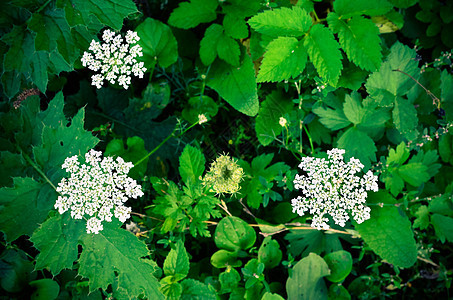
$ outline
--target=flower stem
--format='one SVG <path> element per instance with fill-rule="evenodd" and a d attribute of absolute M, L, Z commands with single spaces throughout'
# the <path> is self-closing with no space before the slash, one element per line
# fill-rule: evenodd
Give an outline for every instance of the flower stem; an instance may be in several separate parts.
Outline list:
<path fill-rule="evenodd" d="M 136 166 L 143 162 L 144 161 L 154 153 L 163 145 L 170 139 L 173 137 L 179 137 L 183 135 L 189 130 L 193 127 L 199 123 L 197 122 L 196 122 L 187 128 L 180 134 L 176 136 L 174 136 L 175 131 L 176 133 L 177 127 L 175 127 L 171 133 L 158 145 L 146 155 L 135 163 L 134 166 Z"/>
<path fill-rule="evenodd" d="M 22 150 L 18 145 L 17 148 L 21 153 L 27 162 L 43 177 L 47 183 L 49 183 L 56 192 L 57 189 L 56 187 L 45 174 L 39 167 L 36 163 L 34 163 L 32 159 L 24 152 Z"/>

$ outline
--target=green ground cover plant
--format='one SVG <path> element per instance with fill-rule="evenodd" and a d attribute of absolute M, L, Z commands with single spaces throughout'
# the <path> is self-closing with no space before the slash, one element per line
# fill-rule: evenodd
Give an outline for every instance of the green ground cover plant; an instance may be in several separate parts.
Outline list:
<path fill-rule="evenodd" d="M 453 295 L 453 74 L 451 29 L 453 22 L 453 6 L 450 1 L 406 0 L 188 0 L 9 0 L 0 2 L 0 241 L 0 299 L 387 299 L 450 299 Z"/>

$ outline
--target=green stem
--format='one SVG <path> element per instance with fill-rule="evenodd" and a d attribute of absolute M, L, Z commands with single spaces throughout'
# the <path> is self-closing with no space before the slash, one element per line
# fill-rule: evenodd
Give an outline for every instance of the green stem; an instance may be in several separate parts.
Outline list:
<path fill-rule="evenodd" d="M 34 163 L 32 159 L 24 152 L 23 153 L 22 149 L 17 146 L 18 150 L 20 151 L 27 162 L 43 177 L 47 183 L 49 183 L 56 192 L 57 189 L 56 187 L 50 180 L 39 167 L 38 165 Z"/>
<path fill-rule="evenodd" d="M 303 126 L 304 129 L 308 137 L 311 149 L 311 151 L 312 155 L 314 152 L 314 147 L 313 145 L 312 138 L 306 127 L 307 126 Z"/>
<path fill-rule="evenodd" d="M 157 146 L 146 155 L 134 164 L 134 166 L 137 166 L 148 158 L 154 153 L 163 145 L 170 139 L 175 136 L 174 135 L 175 132 L 177 128 L 176 126 L 173 131 Z M 174 137 L 178 137 L 179 137 L 185 134 L 185 133 L 199 123 L 197 122 L 196 122 L 186 129 L 180 134 Z"/>
<path fill-rule="evenodd" d="M 42 5 L 41 6 L 36 12 L 36 13 L 40 13 L 51 1 L 52 0 L 48 0 Z"/>

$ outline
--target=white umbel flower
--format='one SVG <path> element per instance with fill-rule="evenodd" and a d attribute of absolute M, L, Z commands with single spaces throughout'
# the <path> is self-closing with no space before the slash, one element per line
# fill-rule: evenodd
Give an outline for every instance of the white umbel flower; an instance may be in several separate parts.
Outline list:
<path fill-rule="evenodd" d="M 355 175 L 362 170 L 364 166 L 358 159 L 352 158 L 346 163 L 343 159 L 344 150 L 335 148 L 327 152 L 329 159 L 309 157 L 304 157 L 299 167 L 308 174 L 304 175 L 296 175 L 294 181 L 294 188 L 302 190 L 304 197 L 300 196 L 291 200 L 293 208 L 293 212 L 302 216 L 308 213 L 313 215 L 311 226 L 319 230 L 329 228 L 327 215 L 331 216 L 335 224 L 344 227 L 351 214 L 353 219 L 359 224 L 370 218 L 370 208 L 365 205 L 367 195 L 367 191 L 378 191 L 377 178 L 370 170 L 361 177 Z"/>
<path fill-rule="evenodd" d="M 131 83 L 131 74 L 143 79 L 144 73 L 148 69 L 144 67 L 144 62 L 138 62 L 135 58 L 138 56 L 143 56 L 142 47 L 136 43 L 140 40 L 136 32 L 128 31 L 125 38 L 125 44 L 121 35 L 115 35 L 115 32 L 107 29 L 103 33 L 102 38 L 105 43 L 102 44 L 94 40 L 90 43 L 89 49 L 92 53 L 85 51 L 81 60 L 83 66 L 95 72 L 100 71 L 100 74 L 96 74 L 92 76 L 92 85 L 95 85 L 99 90 L 102 86 L 105 79 L 112 84 L 117 83 L 127 90 Z"/>
<path fill-rule="evenodd" d="M 87 219 L 87 233 L 98 233 L 103 230 L 102 221 L 111 222 L 113 215 L 123 223 L 130 217 L 131 208 L 124 206 L 129 197 L 136 198 L 143 196 L 141 186 L 134 180 L 127 176 L 128 172 L 134 166 L 129 162 L 125 162 L 120 156 L 115 160 L 111 157 L 105 157 L 101 158 L 102 153 L 91 149 L 85 156 L 85 163 L 80 163 L 77 156 L 68 157 L 62 166 L 70 175 L 69 179 L 63 178 L 58 185 L 57 190 L 60 194 L 54 206 L 61 215 L 70 209 L 72 219 Z"/>

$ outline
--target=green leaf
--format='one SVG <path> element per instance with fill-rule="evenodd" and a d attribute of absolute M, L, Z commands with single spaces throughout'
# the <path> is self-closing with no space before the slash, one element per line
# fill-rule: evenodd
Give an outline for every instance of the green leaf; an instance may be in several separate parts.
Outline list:
<path fill-rule="evenodd" d="M 421 163 L 413 162 L 415 163 L 409 163 L 398 168 L 398 173 L 401 177 L 403 180 L 407 182 L 413 186 L 418 187 L 429 180 L 430 178 L 429 174 L 427 173 L 428 167 L 425 165 Z"/>
<path fill-rule="evenodd" d="M 161 66 L 165 68 L 168 67 L 177 61 L 178 55 L 177 42 L 169 26 L 157 20 L 150 18 L 146 18 L 143 22 L 139 24 L 135 30 L 140 38 L 138 43 L 143 49 L 143 59 L 147 68 L 151 70 L 153 69 L 156 62 Z"/>
<path fill-rule="evenodd" d="M 328 299 L 345 300 L 351 300 L 351 295 L 350 295 L 348 290 L 342 285 L 337 285 L 333 284 L 329 286 Z"/>
<path fill-rule="evenodd" d="M 218 5 L 218 0 L 190 0 L 190 2 L 184 2 L 180 3 L 178 7 L 172 12 L 168 21 L 168 24 L 172 26 L 184 29 L 187 29 L 195 27 L 201 23 L 205 23 L 210 22 L 216 19 L 216 9 Z"/>
<path fill-rule="evenodd" d="M 70 0 L 74 9 L 74 15 L 80 15 L 87 25 L 88 24 L 92 23 L 92 18 L 95 17 L 103 24 L 116 30 L 121 30 L 124 18 L 131 14 L 138 12 L 136 5 L 132 0 Z"/>
<path fill-rule="evenodd" d="M 372 71 L 379 69 L 382 61 L 382 57 L 378 27 L 369 19 L 359 16 L 354 16 L 348 21 L 341 19 L 336 13 L 330 13 L 327 18 L 329 26 L 334 33 L 338 34 L 341 47 L 342 47 L 350 60 L 365 70 Z"/>
<path fill-rule="evenodd" d="M 328 266 L 330 270 L 331 274 L 325 278 L 334 283 L 343 281 L 351 272 L 353 263 L 353 260 L 351 255 L 349 252 L 342 250 L 330 253 L 325 256 L 324 259 Z"/>
<path fill-rule="evenodd" d="M 427 229 L 430 223 L 429 212 L 428 206 L 424 205 L 423 205 L 419 207 L 418 208 L 414 215 L 416 216 L 416 219 L 414 220 L 413 227 L 415 228 L 419 228 L 422 230 Z"/>
<path fill-rule="evenodd" d="M 389 150 L 389 154 L 387 158 L 387 164 L 392 165 L 401 165 L 405 162 L 406 162 L 410 155 L 410 153 L 406 146 L 404 142 L 401 142 L 396 148 L 396 152 L 393 148 Z"/>
<path fill-rule="evenodd" d="M 417 128 L 418 124 L 417 112 L 413 104 L 409 102 L 409 100 L 404 99 L 398 96 L 395 100 L 394 108 L 392 112 L 393 120 L 395 125 L 399 132 L 409 140 L 413 140 L 418 134 Z"/>
<path fill-rule="evenodd" d="M 373 206 L 371 212 L 371 218 L 360 224 L 356 224 L 355 227 L 369 247 L 378 255 L 389 263 L 398 267 L 409 268 L 417 261 L 417 249 L 413 233 L 411 228 L 411 224 L 406 215 L 402 215 L 395 206 L 387 206 L 381 207 L 377 206 Z M 379 191 L 368 196 L 367 202 L 374 203 L 394 204 L 396 201 L 391 195 L 384 191 Z"/>
<path fill-rule="evenodd" d="M 71 29 L 65 18 L 65 13 L 63 9 L 46 9 L 43 14 L 34 13 L 28 23 L 28 28 L 35 32 L 36 32 L 35 43 L 35 47 L 37 51 L 42 50 L 49 52 L 56 50 L 64 59 L 67 63 L 72 64 L 78 58 L 80 50 L 76 47 L 74 39 L 71 33 Z"/>
<path fill-rule="evenodd" d="M 304 257 L 313 252 L 319 255 L 322 253 L 329 253 L 335 251 L 342 250 L 341 243 L 339 239 L 338 234 L 326 234 L 325 231 L 322 231 L 314 229 L 308 230 L 292 230 L 285 236 L 285 240 L 288 240 L 289 244 L 288 250 L 293 257 L 300 255 Z"/>
<path fill-rule="evenodd" d="M 302 44 L 294 37 L 280 37 L 273 40 L 267 47 L 261 64 L 259 73 L 257 78 L 257 82 L 276 82 L 286 80 L 292 78 L 296 78 L 305 68 L 307 58 L 307 54 Z"/>
<path fill-rule="evenodd" d="M 371 96 L 375 96 L 386 91 L 395 97 L 407 94 L 415 83 L 415 81 L 407 75 L 393 70 L 399 70 L 404 72 L 416 79 L 418 79 L 420 72 L 418 66 L 418 62 L 415 60 L 416 54 L 415 50 L 408 47 L 398 42 L 396 42 L 390 49 L 390 53 L 386 60 L 378 71 L 371 74 L 368 79 L 366 85 L 367 91 Z"/>
<path fill-rule="evenodd" d="M 286 283 L 286 290 L 288 295 L 288 299 L 327 299 L 327 289 L 324 281 L 322 278 L 330 274 L 328 266 L 322 258 L 316 254 L 310 253 L 308 256 L 301 260 L 293 267 L 292 272 Z"/>
<path fill-rule="evenodd" d="M 75 220 L 71 218 L 69 212 L 62 215 L 57 214 L 47 219 L 33 234 L 31 238 L 35 248 L 41 251 L 36 260 L 36 269 L 49 269 L 54 277 L 57 275 L 64 269 L 71 269 L 78 256 L 78 250 L 77 246 L 80 238 L 86 231 L 86 223 L 82 220 Z M 58 256 L 54 254 L 58 252 Z"/>
<path fill-rule="evenodd" d="M 445 216 L 438 214 L 433 214 L 431 217 L 431 222 L 434 227 L 436 234 L 436 235 L 443 244 L 446 240 L 451 243 L 453 242 L 453 218 Z"/>
<path fill-rule="evenodd" d="M 261 1 L 259 0 L 251 0 L 247 1 L 239 0 L 229 0 L 228 5 L 224 5 L 223 4 L 222 9 L 227 15 L 231 15 L 235 16 L 239 18 L 244 18 L 255 15 L 257 11 L 261 9 Z"/>
<path fill-rule="evenodd" d="M 341 54 L 339 45 L 331 31 L 327 28 L 320 24 L 315 24 L 310 30 L 309 34 L 304 39 L 304 47 L 306 48 L 310 58 L 317 70 L 319 75 L 328 81 L 331 85 L 336 86 L 342 70 Z"/>
<path fill-rule="evenodd" d="M 224 17 L 223 21 L 223 25 L 225 32 L 225 34 L 235 39 L 240 39 L 247 38 L 249 34 L 247 24 L 243 18 L 239 18 L 236 16 L 232 14 L 228 14 Z"/>
<path fill-rule="evenodd" d="M 340 103 L 333 103 L 332 108 L 328 107 L 323 107 L 321 103 L 323 102 L 319 102 L 314 105 L 312 111 L 320 117 L 319 122 L 329 129 L 334 130 L 338 130 L 346 127 L 351 124 L 351 123 L 345 115 L 339 104 Z M 330 102 L 325 104 L 331 106 Z"/>
<path fill-rule="evenodd" d="M 445 113 L 447 120 L 453 120 L 453 76 L 450 74 L 445 70 L 443 70 L 441 74 L 441 106 L 445 111 Z"/>
<path fill-rule="evenodd" d="M 365 113 L 365 111 L 362 106 L 361 99 L 360 95 L 356 92 L 354 92 L 350 95 L 346 95 L 345 98 L 344 109 L 344 113 L 348 120 L 355 125 L 360 124 L 362 121 L 364 117 Z"/>
<path fill-rule="evenodd" d="M 278 294 L 274 293 L 266 292 L 261 299 L 262 300 L 284 300 L 284 298 Z"/>
<path fill-rule="evenodd" d="M 185 280 L 181 282 L 182 290 L 181 300 L 213 300 L 217 299 L 215 293 L 205 284 L 197 280 L 191 279 L 185 279 Z"/>
<path fill-rule="evenodd" d="M 238 44 L 235 40 L 228 36 L 224 34 L 222 34 L 217 42 L 217 52 L 219 57 L 228 63 L 234 66 L 239 66 L 239 61 L 241 52 Z"/>
<path fill-rule="evenodd" d="M 274 37 L 283 36 L 301 37 L 307 32 L 312 24 L 311 18 L 306 11 L 299 7 L 293 6 L 292 9 L 284 7 L 272 10 L 268 10 L 258 14 L 249 19 L 248 23 L 252 28 L 260 33 Z"/>
<path fill-rule="evenodd" d="M 380 178 L 385 184 L 386 189 L 390 190 L 391 194 L 395 196 L 396 196 L 403 190 L 404 186 L 404 182 L 403 180 L 399 175 L 397 171 L 393 171 L 390 175 Z"/>
<path fill-rule="evenodd" d="M 60 292 L 60 287 L 57 282 L 52 280 L 53 279 L 44 278 L 46 279 L 41 279 L 29 282 L 29 285 L 35 289 L 35 290 L 31 295 L 31 299 L 34 300 L 51 300 L 56 299 Z"/>
<path fill-rule="evenodd" d="M 207 66 L 213 63 L 217 55 L 217 46 L 219 41 L 223 34 L 223 27 L 218 24 L 213 24 L 207 28 L 203 37 L 200 43 L 200 48 L 199 52 L 200 58 L 203 64 Z"/>
<path fill-rule="evenodd" d="M 1 231 L 5 233 L 7 242 L 11 242 L 23 235 L 31 235 L 34 230 L 44 221 L 56 198 L 56 192 L 50 193 L 43 183 L 38 182 L 31 178 L 21 178 L 17 177 L 13 179 L 14 187 L 4 187 L 0 189 L 0 225 Z"/>
<path fill-rule="evenodd" d="M 224 249 L 232 251 L 236 251 L 249 249 L 254 244 L 256 239 L 256 235 L 254 229 L 247 224 L 246 222 L 237 217 L 229 216 L 222 219 L 217 226 L 215 232 L 215 242 L 218 248 Z"/>
<path fill-rule="evenodd" d="M 263 241 L 258 251 L 258 260 L 260 263 L 264 263 L 264 264 L 267 269 L 271 269 L 279 265 L 280 262 L 282 258 L 282 252 L 280 249 L 278 242 L 276 240 L 272 240 L 272 236 L 267 236 Z"/>
<path fill-rule="evenodd" d="M 233 252 L 226 250 L 222 249 L 217 251 L 212 255 L 210 260 L 212 265 L 216 268 L 241 267 L 242 263 L 238 258 L 237 252 Z"/>
<path fill-rule="evenodd" d="M 198 149 L 189 145 L 187 145 L 184 149 L 179 159 L 179 171 L 182 179 L 185 183 L 190 184 L 188 182 L 195 183 L 198 179 L 203 173 L 205 169 L 205 158 L 202 152 Z"/>
<path fill-rule="evenodd" d="M 226 101 L 237 110 L 249 116 L 254 116 L 258 113 L 259 105 L 257 93 L 257 88 L 253 63 L 248 55 L 244 55 L 242 65 L 238 68 L 217 60 L 212 66 L 207 79 L 207 85 L 213 89 Z"/>
<path fill-rule="evenodd" d="M 239 273 L 234 268 L 230 267 L 228 267 L 224 272 L 220 273 L 219 277 L 219 281 L 221 285 L 221 288 L 222 292 L 230 292 L 234 289 L 238 287 L 239 282 L 241 281 L 241 277 Z"/>
<path fill-rule="evenodd" d="M 363 15 L 376 16 L 383 15 L 390 10 L 393 6 L 386 0 L 358 0 L 353 2 L 346 0 L 336 0 L 333 4 L 334 9 L 336 13 L 344 19 L 350 18 L 351 16 L 358 15 Z"/>
<path fill-rule="evenodd" d="M 153 274 L 158 268 L 156 263 L 148 259 L 143 259 L 142 257 L 148 256 L 149 252 L 145 243 L 141 241 L 131 233 L 118 227 L 118 222 L 104 223 L 104 224 L 104 229 L 98 234 L 86 234 L 81 237 L 81 242 L 83 249 L 79 259 L 79 275 L 89 279 L 88 283 L 90 291 L 100 288 L 105 289 L 116 280 L 116 273 L 118 273 L 118 287 L 127 291 L 128 297 L 137 297 L 142 294 L 150 299 L 165 299 L 159 289 L 159 283 Z"/>
<path fill-rule="evenodd" d="M 211 97 L 204 95 L 200 96 L 195 96 L 188 99 L 188 105 L 185 106 L 182 112 L 182 117 L 190 123 L 193 124 L 199 122 L 198 116 L 203 113 L 209 120 L 214 117 L 215 117 L 218 111 L 218 105 Z"/>
<path fill-rule="evenodd" d="M 19 249 L 10 248 L 8 249 L 4 249 L 0 257 L 0 267 L 2 274 L 0 280 L 0 284 L 2 289 L 10 293 L 17 293 L 23 291 L 24 287 L 27 283 L 36 278 L 36 272 L 34 272 L 34 266 L 27 256 L 25 252 Z"/>
<path fill-rule="evenodd" d="M 128 137 L 126 142 L 127 148 L 126 150 L 123 139 L 112 139 L 107 145 L 103 156 L 118 156 L 123 158 L 127 162 L 132 162 L 134 166 L 130 171 L 128 175 L 135 179 L 140 179 L 144 176 L 146 171 L 149 158 L 145 159 L 140 165 L 135 166 L 134 164 L 148 154 L 148 152 L 145 148 L 143 139 L 137 136 L 132 137 Z"/>
<path fill-rule="evenodd" d="M 173 276 L 177 281 L 181 280 L 187 276 L 189 271 L 189 258 L 183 243 L 180 239 L 176 244 L 176 247 L 170 251 L 166 258 L 164 262 L 163 269 L 165 276 Z"/>
<path fill-rule="evenodd" d="M 376 131 L 377 128 L 385 128 L 385 124 L 390 118 L 389 108 L 379 108 L 376 102 L 372 98 L 368 97 L 363 100 L 362 104 L 364 108 L 365 112 L 361 122 L 358 126 L 359 129 L 363 129 L 369 134 Z"/>
<path fill-rule="evenodd" d="M 39 89 L 42 93 L 46 92 L 48 80 L 48 72 L 47 68 L 50 63 L 50 56 L 48 52 L 44 51 L 38 51 L 32 56 L 31 63 L 31 77 L 34 83 Z"/>
<path fill-rule="evenodd" d="M 291 111 L 293 105 L 289 98 L 284 95 L 280 90 L 274 90 L 268 95 L 267 95 L 265 100 L 261 104 L 261 106 L 255 122 L 255 129 L 257 137 L 259 141 L 263 146 L 267 146 L 274 140 L 273 137 L 277 137 L 282 131 L 282 127 L 279 123 L 279 119 Z"/>
<path fill-rule="evenodd" d="M 34 45 L 34 40 L 31 32 L 27 31 L 24 27 L 14 26 L 13 25 L 13 29 L 7 34 L 2 37 L 2 41 L 3 41 L 10 46 L 3 59 L 3 66 L 5 71 L 11 71 L 15 70 L 21 73 L 26 73 L 31 71 L 30 66 L 30 58 L 32 57 L 35 50 Z"/>
<path fill-rule="evenodd" d="M 371 161 L 376 161 L 376 153 L 377 149 L 373 140 L 365 133 L 361 131 L 355 127 L 351 127 L 341 135 L 337 142 L 337 147 L 341 149 L 345 149 L 346 153 L 345 158 L 348 159 L 352 157 L 358 158 L 365 167 L 365 170 L 369 169 L 371 165 Z"/>

